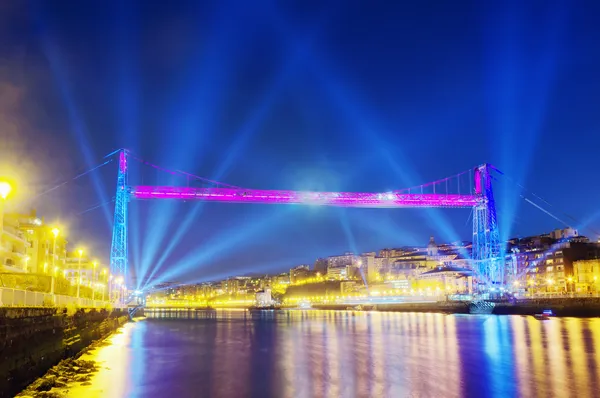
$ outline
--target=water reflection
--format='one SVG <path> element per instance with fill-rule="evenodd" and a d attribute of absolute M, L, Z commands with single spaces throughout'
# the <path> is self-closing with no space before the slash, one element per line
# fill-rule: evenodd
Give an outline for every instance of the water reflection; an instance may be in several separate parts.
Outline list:
<path fill-rule="evenodd" d="M 220 310 L 156 314 L 147 320 L 127 325 L 121 333 L 112 337 L 109 345 L 89 355 L 104 364 L 102 370 L 94 376 L 91 386 L 76 386 L 68 396 L 81 397 L 325 397 L 456 397 L 467 396 L 508 397 L 512 396 L 543 397 L 596 396 L 600 385 L 600 319 L 578 319 L 570 318 L 539 321 L 531 317 L 510 317 L 406 313 L 291 311 L 257 313 Z"/>

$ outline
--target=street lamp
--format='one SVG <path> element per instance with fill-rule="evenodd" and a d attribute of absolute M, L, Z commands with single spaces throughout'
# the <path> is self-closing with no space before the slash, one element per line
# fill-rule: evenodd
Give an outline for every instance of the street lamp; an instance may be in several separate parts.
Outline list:
<path fill-rule="evenodd" d="M 79 300 L 80 296 L 80 292 L 81 276 L 81 263 L 82 259 L 83 251 L 84 250 L 80 249 L 78 251 L 79 260 L 78 261 L 78 268 L 77 287 L 77 297 Z"/>
<path fill-rule="evenodd" d="M 54 227 L 51 231 L 53 235 L 54 239 L 53 237 L 53 261 L 52 265 L 55 266 L 56 248 L 56 241 L 60 231 L 58 228 Z"/>
<path fill-rule="evenodd" d="M 104 301 L 105 294 L 105 290 L 109 289 L 108 288 L 108 284 L 107 269 L 105 268 L 103 268 L 102 273 L 104 275 L 104 279 L 103 277 L 105 283 L 102 288 L 102 301 Z"/>
<path fill-rule="evenodd" d="M 93 262 L 92 279 L 92 286 L 93 286 L 96 280 L 95 275 L 96 271 L 97 261 L 95 261 Z M 92 290 L 92 300 L 96 299 L 95 298 L 95 288 L 93 287 Z"/>
<path fill-rule="evenodd" d="M 0 181 L 0 198 L 4 200 L 6 199 L 11 192 L 12 191 L 12 187 L 8 182 L 4 181 Z"/>

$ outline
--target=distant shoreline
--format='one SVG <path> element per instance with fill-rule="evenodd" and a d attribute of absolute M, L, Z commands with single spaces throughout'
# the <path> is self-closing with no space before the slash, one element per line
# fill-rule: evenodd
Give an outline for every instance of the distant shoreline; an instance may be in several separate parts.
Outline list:
<path fill-rule="evenodd" d="M 600 298 L 558 298 L 531 300 L 523 300 L 516 303 L 497 303 L 492 311 L 493 315 L 535 315 L 549 309 L 558 317 L 600 317 Z M 382 312 L 411 312 L 457 314 L 470 314 L 469 303 L 465 302 L 446 302 L 418 303 L 409 303 L 366 305 L 364 309 Z M 157 312 L 187 311 L 228 310 L 247 310 L 251 307 L 238 306 L 229 308 L 225 307 L 194 307 L 190 308 L 180 307 L 147 308 L 146 310 Z M 353 306 L 346 304 L 313 304 L 312 310 L 347 310 Z M 282 310 L 302 309 L 291 307 L 283 306 Z"/>

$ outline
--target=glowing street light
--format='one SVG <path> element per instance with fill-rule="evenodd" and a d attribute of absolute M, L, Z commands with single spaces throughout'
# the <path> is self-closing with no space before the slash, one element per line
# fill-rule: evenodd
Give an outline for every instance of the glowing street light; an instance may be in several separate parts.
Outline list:
<path fill-rule="evenodd" d="M 6 199 L 11 192 L 12 191 L 12 187 L 8 182 L 4 181 L 0 181 L 0 198 L 4 200 Z"/>

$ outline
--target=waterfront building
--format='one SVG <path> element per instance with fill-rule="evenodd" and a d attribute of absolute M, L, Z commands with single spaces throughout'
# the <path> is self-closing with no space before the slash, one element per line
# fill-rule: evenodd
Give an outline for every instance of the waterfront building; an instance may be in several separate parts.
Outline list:
<path fill-rule="evenodd" d="M 256 293 L 255 297 L 257 306 L 262 307 L 264 307 L 269 306 L 273 304 L 273 301 L 270 289 L 266 289 L 260 291 Z"/>
<path fill-rule="evenodd" d="M 447 265 L 445 266 L 439 266 L 432 270 L 421 273 L 418 277 L 418 289 L 428 289 L 437 292 L 438 294 L 473 293 L 473 273 L 470 269 Z"/>
<path fill-rule="evenodd" d="M 575 292 L 580 293 L 588 293 L 597 294 L 600 290 L 600 258 L 584 260 L 575 261 L 573 264 L 574 275 L 572 279 Z"/>
<path fill-rule="evenodd" d="M 558 241 L 548 246 L 544 245 L 538 248 L 531 249 L 523 253 L 524 257 L 523 259 L 526 276 L 526 281 L 528 292 L 539 293 L 561 293 L 572 292 L 576 287 L 572 284 L 575 277 L 574 262 L 582 260 L 591 260 L 600 258 L 600 245 L 596 243 L 586 242 L 587 238 L 580 236 L 575 236 L 564 240 Z"/>
<path fill-rule="evenodd" d="M 35 209 L 28 214 L 21 214 L 17 215 L 19 222 L 19 229 L 24 233 L 25 239 L 30 243 L 27 251 L 29 271 L 33 273 L 56 274 L 63 271 L 66 263 L 67 241 L 64 232 L 63 233 L 55 226 L 46 224 L 43 218 L 38 218 Z"/>
<path fill-rule="evenodd" d="M 108 275 L 103 274 L 101 265 L 96 261 L 90 260 L 88 256 L 80 255 L 79 251 L 75 251 L 73 252 L 68 252 L 65 260 L 65 264 L 63 272 L 63 276 L 73 285 L 77 285 L 77 279 L 79 278 L 81 286 L 90 286 L 94 283 L 104 282 Z"/>
<path fill-rule="evenodd" d="M 0 265 L 4 272 L 28 272 L 30 265 L 29 263 L 30 259 L 27 253 L 30 248 L 30 244 L 27 240 L 25 235 L 19 227 L 19 219 L 18 215 L 12 214 L 4 214 L 0 219 Z"/>

